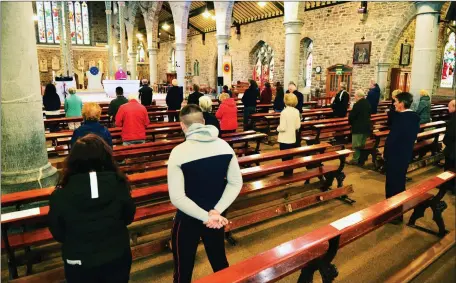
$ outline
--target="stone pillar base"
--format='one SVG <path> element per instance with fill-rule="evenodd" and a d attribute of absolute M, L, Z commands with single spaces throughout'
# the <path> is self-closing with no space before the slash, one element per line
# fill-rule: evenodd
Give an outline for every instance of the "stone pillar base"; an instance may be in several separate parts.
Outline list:
<path fill-rule="evenodd" d="M 52 167 L 50 163 L 48 163 L 40 169 L 36 169 L 24 171 L 14 172 L 1 172 L 1 179 L 2 177 L 1 184 L 2 194 L 10 193 L 32 189 L 36 189 L 48 187 L 55 186 L 58 180 L 59 175 L 56 168 Z"/>

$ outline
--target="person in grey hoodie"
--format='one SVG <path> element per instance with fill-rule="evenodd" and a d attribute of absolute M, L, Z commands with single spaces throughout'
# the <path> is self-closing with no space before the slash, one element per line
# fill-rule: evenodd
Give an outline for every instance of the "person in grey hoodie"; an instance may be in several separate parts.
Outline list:
<path fill-rule="evenodd" d="M 218 130 L 213 125 L 205 125 L 202 111 L 198 106 L 191 104 L 184 107 L 180 112 L 180 119 L 182 128 L 186 136 L 186 141 L 174 148 L 171 153 L 168 163 L 168 187 L 170 199 L 177 210 L 172 230 L 172 240 L 174 264 L 174 282 L 191 282 L 194 262 L 198 244 L 201 238 L 214 273 L 229 266 L 225 253 L 224 240 L 224 226 L 229 222 L 223 215 L 227 208 L 231 205 L 238 195 L 242 187 L 242 177 L 236 155 L 228 143 L 218 137 Z"/>

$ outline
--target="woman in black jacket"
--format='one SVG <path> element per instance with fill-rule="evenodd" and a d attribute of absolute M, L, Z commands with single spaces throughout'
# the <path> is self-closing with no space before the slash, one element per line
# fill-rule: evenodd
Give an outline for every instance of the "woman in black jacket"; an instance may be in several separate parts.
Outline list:
<path fill-rule="evenodd" d="M 284 99 L 284 91 L 283 87 L 280 82 L 277 82 L 276 85 L 276 96 L 275 96 L 273 108 L 275 112 L 280 112 L 285 108 Z"/>
<path fill-rule="evenodd" d="M 245 92 L 243 95 L 242 100 L 244 106 L 243 119 L 244 126 L 244 130 L 248 130 L 249 126 L 248 124 L 249 116 L 254 113 L 256 112 L 257 99 L 260 95 L 256 81 L 250 79 L 249 83 L 250 83 L 249 87 Z"/>
<path fill-rule="evenodd" d="M 57 93 L 55 85 L 50 83 L 51 84 L 47 84 L 44 92 L 43 99 L 43 104 L 45 112 L 44 112 L 46 119 L 57 118 L 58 118 L 65 115 L 60 112 L 61 103 L 59 95 Z M 51 132 L 55 132 L 59 130 L 60 128 L 58 124 L 58 123 L 54 124 L 50 124 L 49 128 Z"/>
<path fill-rule="evenodd" d="M 354 105 L 352 110 L 349 114 L 348 120 L 351 126 L 352 138 L 352 148 L 354 151 L 353 157 L 349 164 L 354 165 L 363 164 L 365 161 L 365 157 L 361 158 L 361 153 L 360 149 L 364 148 L 367 139 L 371 133 L 372 128 L 371 121 L 371 106 L 369 101 L 365 98 L 365 94 L 363 90 L 357 90 L 355 93 L 355 98 L 356 102 Z"/>
<path fill-rule="evenodd" d="M 90 134 L 77 140 L 73 146 L 70 154 L 66 159 L 62 175 L 55 190 L 50 197 L 49 209 L 49 228 L 55 240 L 62 243 L 62 256 L 67 282 L 128 282 L 132 259 L 129 236 L 127 226 L 133 221 L 136 208 L 130 194 L 130 187 L 126 178 L 120 171 L 112 155 L 112 150 L 98 135 Z"/>

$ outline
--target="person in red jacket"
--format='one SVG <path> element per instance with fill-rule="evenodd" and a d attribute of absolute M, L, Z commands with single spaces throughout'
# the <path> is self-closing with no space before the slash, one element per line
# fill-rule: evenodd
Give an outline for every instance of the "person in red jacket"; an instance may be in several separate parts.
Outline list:
<path fill-rule="evenodd" d="M 269 82 L 266 82 L 264 85 L 265 87 L 261 93 L 260 102 L 260 104 L 270 104 L 272 100 L 272 93 L 271 86 Z"/>
<path fill-rule="evenodd" d="M 123 145 L 127 145 L 138 144 L 144 143 L 146 138 L 146 127 L 150 122 L 146 108 L 138 102 L 137 95 L 132 94 L 128 97 L 129 101 L 128 103 L 121 105 L 116 116 L 116 127 L 122 127 L 122 131 L 121 136 L 123 141 Z"/>
<path fill-rule="evenodd" d="M 237 115 L 237 107 L 234 98 L 230 98 L 229 94 L 225 93 L 222 93 L 219 98 L 221 104 L 219 108 L 216 113 L 216 118 L 220 120 L 221 133 L 231 133 L 235 132 L 238 126 Z"/>

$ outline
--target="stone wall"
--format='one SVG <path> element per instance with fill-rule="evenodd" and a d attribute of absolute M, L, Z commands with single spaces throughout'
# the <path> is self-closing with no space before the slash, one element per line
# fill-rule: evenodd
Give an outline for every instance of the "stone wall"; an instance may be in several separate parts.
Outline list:
<path fill-rule="evenodd" d="M 88 1 L 90 17 L 91 29 L 91 40 L 93 46 L 97 43 L 107 43 L 107 25 L 106 20 L 105 5 L 104 1 Z M 112 18 L 116 17 L 112 14 Z"/>

